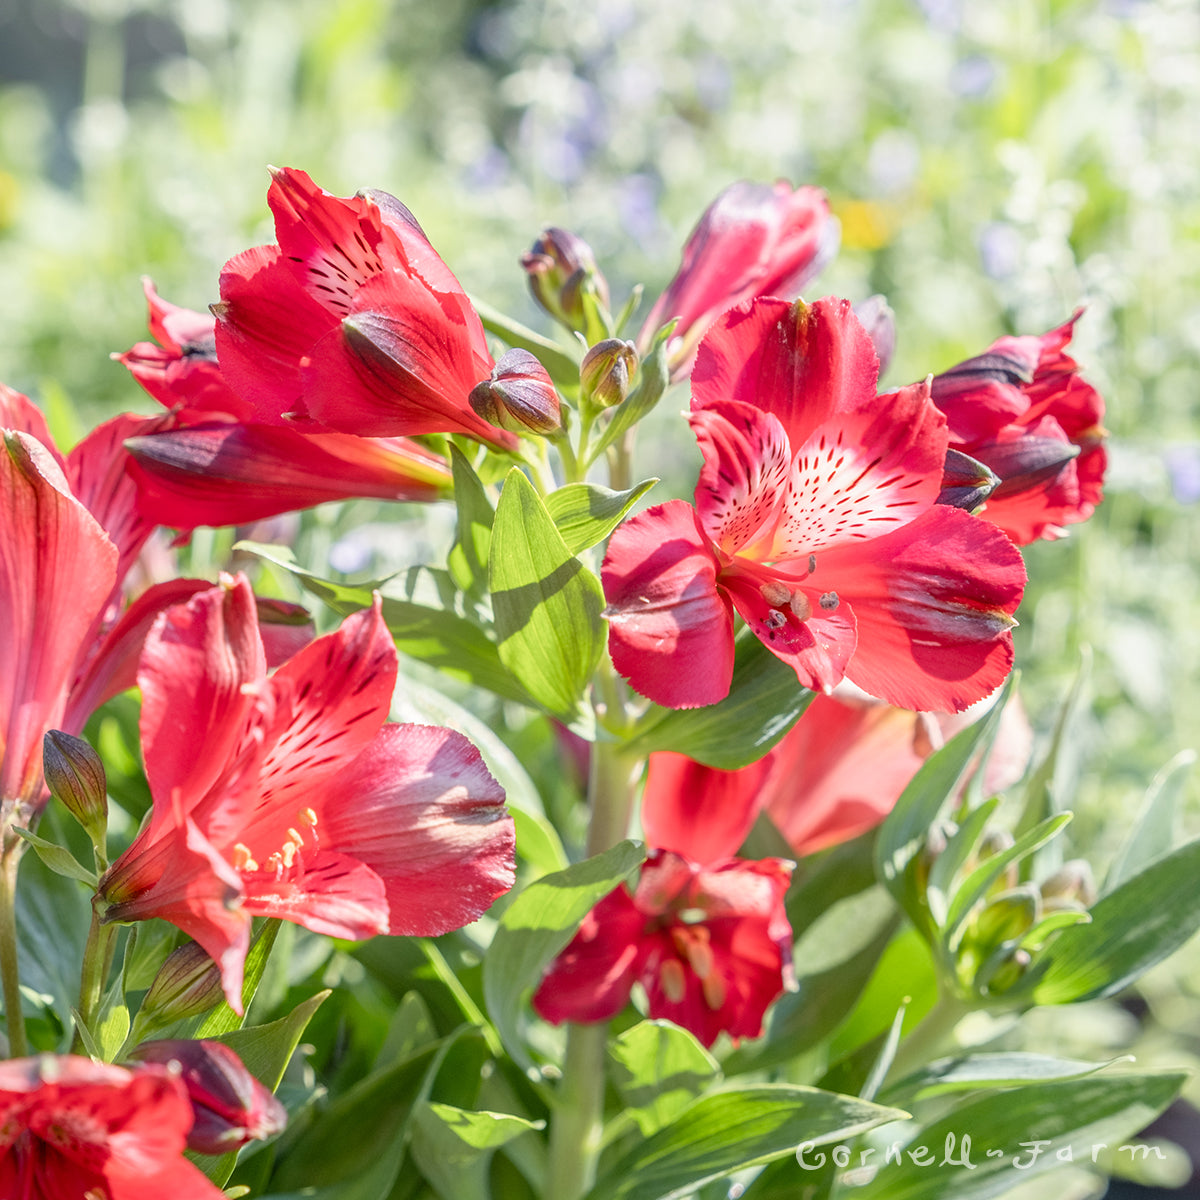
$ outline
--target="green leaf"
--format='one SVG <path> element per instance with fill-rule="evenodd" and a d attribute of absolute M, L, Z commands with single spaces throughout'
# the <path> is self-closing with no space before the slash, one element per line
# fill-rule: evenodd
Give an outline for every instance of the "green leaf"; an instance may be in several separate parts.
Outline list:
<path fill-rule="evenodd" d="M 448 570 L 455 582 L 465 593 L 481 596 L 487 592 L 487 567 L 494 511 L 481 482 L 463 453 L 451 443 L 450 449 L 458 522 L 455 541 L 447 557 Z"/>
<path fill-rule="evenodd" d="M 519 1023 L 523 995 L 539 983 L 545 966 L 568 944 L 586 913 L 604 896 L 616 888 L 644 860 L 644 848 L 627 840 L 605 853 L 546 876 L 524 889 L 505 911 L 483 963 L 483 989 L 488 1013 L 508 1051 L 526 1069 L 533 1064 L 520 1036 Z"/>
<path fill-rule="evenodd" d="M 437 1040 L 436 1027 L 428 1006 L 417 991 L 409 991 L 402 996 L 389 1024 L 387 1032 L 374 1060 L 374 1070 L 382 1069 L 392 1062 L 414 1055 L 424 1046 Z"/>
<path fill-rule="evenodd" d="M 900 917 L 890 896 L 880 887 L 876 886 L 840 901 L 802 932 L 792 956 L 797 968 L 796 991 L 784 994 L 769 1011 L 765 1037 L 730 1054 L 723 1067 L 728 1075 L 756 1070 L 785 1061 L 822 1040 L 845 1020 L 878 964 L 898 926 Z"/>
<path fill-rule="evenodd" d="M 599 543 L 615 529 L 636 502 L 659 481 L 656 477 L 639 483 L 627 491 L 615 491 L 595 484 L 583 483 L 568 484 L 549 494 L 545 501 L 546 507 L 571 554 L 577 554 Z"/>
<path fill-rule="evenodd" d="M 488 1171 L 493 1151 L 515 1138 L 544 1127 L 544 1121 L 531 1121 L 514 1115 L 462 1109 L 448 1104 L 423 1102 L 414 1111 L 412 1138 L 412 1153 L 415 1163 L 443 1200 L 489 1200 Z"/>
<path fill-rule="evenodd" d="M 568 860 L 560 839 L 552 823 L 543 817 L 539 817 L 520 808 L 510 807 L 510 813 L 514 822 L 516 837 L 516 849 L 521 858 L 542 874 L 558 871 L 568 865 Z"/>
<path fill-rule="evenodd" d="M 605 631 L 601 615 L 605 600 L 598 580 L 569 551 L 544 504 L 519 468 L 509 471 L 496 512 L 488 574 L 501 662 L 544 709 L 569 722 L 585 720 L 590 713 L 580 702 L 604 649 Z"/>
<path fill-rule="evenodd" d="M 1018 1087 L 968 1103 L 916 1133 L 898 1161 L 884 1162 L 885 1149 L 877 1150 L 874 1161 L 880 1170 L 870 1182 L 853 1192 L 857 1200 L 977 1200 L 999 1194 L 1042 1173 L 1064 1166 L 1068 1152 L 1076 1163 L 1091 1164 L 1094 1148 L 1114 1145 L 1145 1127 L 1171 1102 L 1187 1079 L 1185 1072 L 1150 1075 L 1114 1075 Z"/>
<path fill-rule="evenodd" d="M 644 730 L 629 742 L 630 753 L 642 756 L 658 750 L 673 750 L 713 767 L 731 771 L 758 760 L 779 742 L 802 715 L 815 694 L 799 685 L 795 673 L 765 648 L 759 640 L 747 631 L 737 640 L 734 670 L 729 695 L 721 702 L 706 707 L 683 710 L 651 709 L 651 716 L 643 720 Z"/>
<path fill-rule="evenodd" d="M 21 838 L 32 846 L 40 860 L 54 873 L 65 878 L 77 880 L 87 885 L 94 891 L 99 878 L 94 870 L 90 870 L 77 861 L 71 853 L 64 847 L 44 839 L 22 827 L 13 825 L 9 827 Z"/>
<path fill-rule="evenodd" d="M 1027 978 L 1035 1004 L 1053 1004 L 1099 999 L 1115 994 L 1186 942 L 1200 925 L 1200 890 L 1194 885 L 1200 873 L 1200 838 L 1148 867 L 1101 898 L 1090 910 L 1091 924 L 1071 926 L 1056 937 Z"/>
<path fill-rule="evenodd" d="M 1175 830 L 1178 801 L 1188 774 L 1197 757 L 1194 751 L 1186 750 L 1176 755 L 1156 775 L 1147 791 L 1140 811 L 1134 820 L 1129 834 L 1117 852 L 1105 880 L 1103 891 L 1109 892 L 1170 851 L 1175 843 Z"/>
<path fill-rule="evenodd" d="M 930 869 L 926 897 L 932 920 L 939 927 L 944 924 L 948 916 L 954 879 L 973 853 L 983 835 L 986 825 L 1001 803 L 998 797 L 977 806 L 964 819 Z"/>
<path fill-rule="evenodd" d="M 999 717 L 1013 685 L 1011 676 L 1009 682 L 985 717 L 961 732 L 927 759 L 904 790 L 893 809 L 881 826 L 876 841 L 876 866 L 878 877 L 892 893 L 917 926 L 932 935 L 933 927 L 923 894 L 914 877 L 916 861 L 926 845 L 928 831 L 950 803 L 979 752 L 990 744 L 998 725 Z"/>
<path fill-rule="evenodd" d="M 1072 819 L 1072 813 L 1065 812 L 1049 818 L 1030 829 L 1006 849 L 988 857 L 969 874 L 954 894 L 942 933 L 943 939 L 948 948 L 956 944 L 956 934 L 976 903 L 983 898 L 988 889 L 1010 863 L 1020 861 L 1056 836 Z"/>
<path fill-rule="evenodd" d="M 503 339 L 510 347 L 526 349 L 535 355 L 558 386 L 565 388 L 579 388 L 579 362 L 554 342 L 482 301 L 472 298 L 472 302 L 486 330 Z"/>
<path fill-rule="evenodd" d="M 243 1004 L 243 1016 L 238 1016 L 225 1001 L 206 1014 L 181 1023 L 181 1030 L 160 1036 L 189 1037 L 198 1039 L 218 1038 L 243 1026 L 279 931 L 280 923 L 279 919 L 267 919 L 252 942 L 245 961 L 242 996 Z"/>
<path fill-rule="evenodd" d="M 1133 1061 L 1130 1055 L 1098 1063 L 1066 1059 L 1035 1053 L 977 1053 L 976 1054 L 940 1059 L 887 1087 L 881 1098 L 887 1102 L 903 1104 L 948 1092 L 1017 1086 L 1029 1083 L 1041 1083 L 1089 1076 L 1117 1063 Z"/>
<path fill-rule="evenodd" d="M 902 1118 L 907 1114 L 854 1098 L 812 1088 L 765 1084 L 707 1095 L 683 1110 L 673 1123 L 638 1144 L 605 1172 L 588 1194 L 587 1200 L 674 1200 L 732 1172 L 794 1154 L 800 1141 L 821 1145 L 841 1141 L 877 1125 Z"/>
<path fill-rule="evenodd" d="M 647 1020 L 633 1026 L 609 1041 L 610 1075 L 623 1102 L 625 1113 L 636 1121 L 644 1137 L 650 1136 L 667 1124 L 717 1078 L 719 1071 L 716 1061 L 690 1033 L 669 1022 Z"/>

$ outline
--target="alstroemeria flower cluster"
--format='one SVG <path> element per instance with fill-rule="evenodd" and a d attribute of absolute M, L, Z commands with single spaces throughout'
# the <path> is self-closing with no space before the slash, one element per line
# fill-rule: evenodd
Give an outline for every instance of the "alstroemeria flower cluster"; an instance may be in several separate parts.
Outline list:
<path fill-rule="evenodd" d="M 679 500 L 655 506 L 617 529 L 602 568 L 613 662 L 639 693 L 674 708 L 719 702 L 729 691 L 734 657 L 734 610 L 770 651 L 793 668 L 800 684 L 827 693 L 846 677 L 872 695 L 907 708 L 958 711 L 991 692 L 1006 677 L 1012 662 L 1011 630 L 1026 578 L 1019 552 L 994 526 L 937 503 L 948 441 L 945 419 L 932 403 L 927 383 L 877 396 L 877 354 L 847 301 L 827 299 L 808 305 L 761 298 L 724 313 L 703 340 L 692 376 L 691 422 L 704 456 L 693 507 Z"/>
<path fill-rule="evenodd" d="M 269 677 L 249 583 L 239 577 L 213 587 L 160 615 L 147 638 L 137 679 L 143 695 L 141 731 L 146 773 L 154 803 L 151 820 L 99 883 L 100 910 L 106 922 L 164 917 L 195 939 L 220 966 L 226 998 L 240 1012 L 243 969 L 253 915 L 284 918 L 329 936 L 358 939 L 385 933 L 434 936 L 473 921 L 514 882 L 514 829 L 504 807 L 504 794 L 467 738 L 449 729 L 385 723 L 397 675 L 397 654 L 378 607 L 348 617 L 338 631 L 313 641 Z"/>
<path fill-rule="evenodd" d="M 932 378 L 932 400 L 947 417 L 951 447 L 985 464 L 1000 480 L 982 514 L 1020 544 L 1062 536 L 1064 526 L 1088 519 L 1101 499 L 1106 463 L 1103 398 L 1079 375 L 1077 362 L 1066 353 L 1079 312 L 1069 321 L 1041 336 L 1001 337 L 982 353 Z"/>

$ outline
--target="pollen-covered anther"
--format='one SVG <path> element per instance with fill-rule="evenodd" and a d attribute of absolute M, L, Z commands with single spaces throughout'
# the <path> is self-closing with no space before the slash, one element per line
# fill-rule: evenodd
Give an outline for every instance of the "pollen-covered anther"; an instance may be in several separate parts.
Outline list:
<path fill-rule="evenodd" d="M 780 608 L 788 603 L 791 595 L 790 591 L 785 584 L 777 580 L 768 580 L 760 586 L 760 592 L 764 600 L 773 608 Z"/>
<path fill-rule="evenodd" d="M 670 1003 L 677 1004 L 682 1001 L 686 993 L 686 980 L 683 967 L 679 960 L 674 958 L 669 958 L 662 963 L 659 970 L 659 981 L 664 994 Z"/>
<path fill-rule="evenodd" d="M 787 618 L 785 614 L 777 609 L 771 609 L 765 618 L 764 623 L 768 630 L 773 631 L 783 628 L 787 623 Z"/>
<path fill-rule="evenodd" d="M 702 991 L 707 1007 L 714 1012 L 720 1010 L 726 1002 L 727 990 L 724 980 L 718 974 L 712 973 L 702 980 Z"/>
<path fill-rule="evenodd" d="M 253 873 L 259 869 L 259 865 L 254 859 L 249 848 L 241 842 L 233 844 L 233 867 L 240 872 L 248 871 Z"/>
<path fill-rule="evenodd" d="M 818 602 L 821 608 L 828 611 L 836 610 L 840 603 L 840 599 L 836 591 L 831 591 L 821 595 Z"/>
<path fill-rule="evenodd" d="M 789 602 L 789 608 L 798 621 L 804 622 L 808 620 L 812 612 L 811 602 L 804 592 L 797 590 L 790 595 Z"/>

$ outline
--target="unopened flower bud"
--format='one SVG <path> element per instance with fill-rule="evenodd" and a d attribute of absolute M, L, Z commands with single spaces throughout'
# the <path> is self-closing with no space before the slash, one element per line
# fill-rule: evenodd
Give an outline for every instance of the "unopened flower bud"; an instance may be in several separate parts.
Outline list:
<path fill-rule="evenodd" d="M 287 1124 L 287 1112 L 273 1094 L 249 1072 L 235 1052 L 222 1043 L 212 1040 L 181 1040 L 146 1041 L 134 1049 L 130 1057 L 138 1062 L 159 1064 L 178 1071 L 193 1107 L 194 1123 L 187 1140 L 188 1148 L 199 1153 L 217 1155 L 236 1150 L 250 1141 L 264 1139 L 281 1131 Z"/>
<path fill-rule="evenodd" d="M 1081 858 L 1065 862 L 1059 870 L 1042 882 L 1040 889 L 1043 900 L 1047 908 L 1053 910 L 1076 908 L 1088 909 L 1096 902 L 1097 892 L 1093 873 L 1089 863 Z"/>
<path fill-rule="evenodd" d="M 1065 438 L 1024 434 L 1010 440 L 996 441 L 977 451 L 986 454 L 990 466 L 1001 481 L 993 493 L 997 499 L 1038 489 L 1057 477 L 1069 463 L 1080 455 L 1082 448 Z"/>
<path fill-rule="evenodd" d="M 633 378 L 637 370 L 639 358 L 633 342 L 616 339 L 606 339 L 591 347 L 584 356 L 580 369 L 582 398 L 599 407 L 612 407 L 623 402 L 630 392 Z"/>
<path fill-rule="evenodd" d="M 548 435 L 556 432 L 562 428 L 559 396 L 547 371 L 533 354 L 523 349 L 513 349 L 504 354 L 496 364 L 489 378 L 478 383 L 471 391 L 469 401 L 476 414 L 493 425 L 515 433 Z"/>
<path fill-rule="evenodd" d="M 589 291 L 606 311 L 609 306 L 609 294 L 606 280 L 597 267 L 592 249 L 583 239 L 568 231 L 553 226 L 543 231 L 528 253 L 522 256 L 521 263 L 527 274 L 532 294 L 537 302 L 553 317 L 571 330 L 584 330 L 587 322 L 584 297 Z"/>
<path fill-rule="evenodd" d="M 879 362 L 879 375 L 883 375 L 889 365 L 895 350 L 896 338 L 895 314 L 882 294 L 875 294 L 854 306 L 854 312 L 873 343 Z"/>
<path fill-rule="evenodd" d="M 219 966 L 196 942 L 187 942 L 170 954 L 160 968 L 140 1007 L 137 1018 L 143 1030 L 162 1029 L 176 1021 L 199 1015 L 213 1009 L 224 997 Z"/>
<path fill-rule="evenodd" d="M 971 936 L 974 941 L 990 949 L 1023 936 L 1041 916 L 1041 893 L 1032 885 L 1025 885 L 1002 892 L 985 905 L 974 921 Z"/>
<path fill-rule="evenodd" d="M 49 730 L 44 737 L 43 746 L 45 779 L 51 793 L 63 803 L 84 829 L 95 846 L 102 851 L 106 835 L 107 821 L 106 777 L 103 765 L 95 751 L 86 741 L 57 730 Z"/>
<path fill-rule="evenodd" d="M 941 488 L 936 503 L 956 507 L 968 512 L 975 512 L 992 494 L 1000 486 L 1001 478 L 986 465 L 960 451 L 947 449 L 943 469 Z"/>

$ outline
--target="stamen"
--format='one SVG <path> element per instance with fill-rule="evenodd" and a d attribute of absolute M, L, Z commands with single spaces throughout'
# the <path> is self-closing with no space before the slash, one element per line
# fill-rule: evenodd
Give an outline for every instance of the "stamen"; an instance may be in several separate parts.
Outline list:
<path fill-rule="evenodd" d="M 254 872 L 260 868 L 258 864 L 253 858 L 250 850 L 244 843 L 234 843 L 233 850 L 233 865 L 236 870 Z"/>
<path fill-rule="evenodd" d="M 289 844 L 293 844 L 297 847 L 304 846 L 304 840 L 301 834 L 293 827 L 289 827 L 287 831 L 289 839 Z"/>
<path fill-rule="evenodd" d="M 808 570 L 809 574 L 814 573 L 816 568 L 816 557 L 815 553 L 809 554 L 808 563 Z"/>
<path fill-rule="evenodd" d="M 807 621 L 812 614 L 812 606 L 807 596 L 801 591 L 797 590 L 790 596 L 789 606 L 795 617 L 802 622 Z"/>
<path fill-rule="evenodd" d="M 822 609 L 829 610 L 834 610 L 838 608 L 840 601 L 837 591 L 831 591 L 821 595 L 819 599 L 819 604 Z"/>
<path fill-rule="evenodd" d="M 787 619 L 783 612 L 773 608 L 767 615 L 765 619 L 765 624 L 768 630 L 774 631 L 779 629 L 787 624 Z"/>
<path fill-rule="evenodd" d="M 687 946 L 687 957 L 695 973 L 702 981 L 706 980 L 711 974 L 714 962 L 713 954 L 710 946 L 706 940 L 690 940 Z"/>
<path fill-rule="evenodd" d="M 760 592 L 766 602 L 773 608 L 777 608 L 787 604 L 790 597 L 790 592 L 786 585 L 777 580 L 768 580 L 761 585 Z"/>
<path fill-rule="evenodd" d="M 726 1000 L 727 990 L 723 980 L 718 974 L 709 974 L 702 982 L 702 990 L 705 1001 L 710 1010 L 717 1011 L 723 1006 Z"/>
<path fill-rule="evenodd" d="M 676 958 L 670 958 L 663 962 L 660 967 L 659 974 L 660 984 L 664 993 L 669 1001 L 676 1004 L 682 1001 L 686 993 L 686 977 L 681 963 Z"/>

